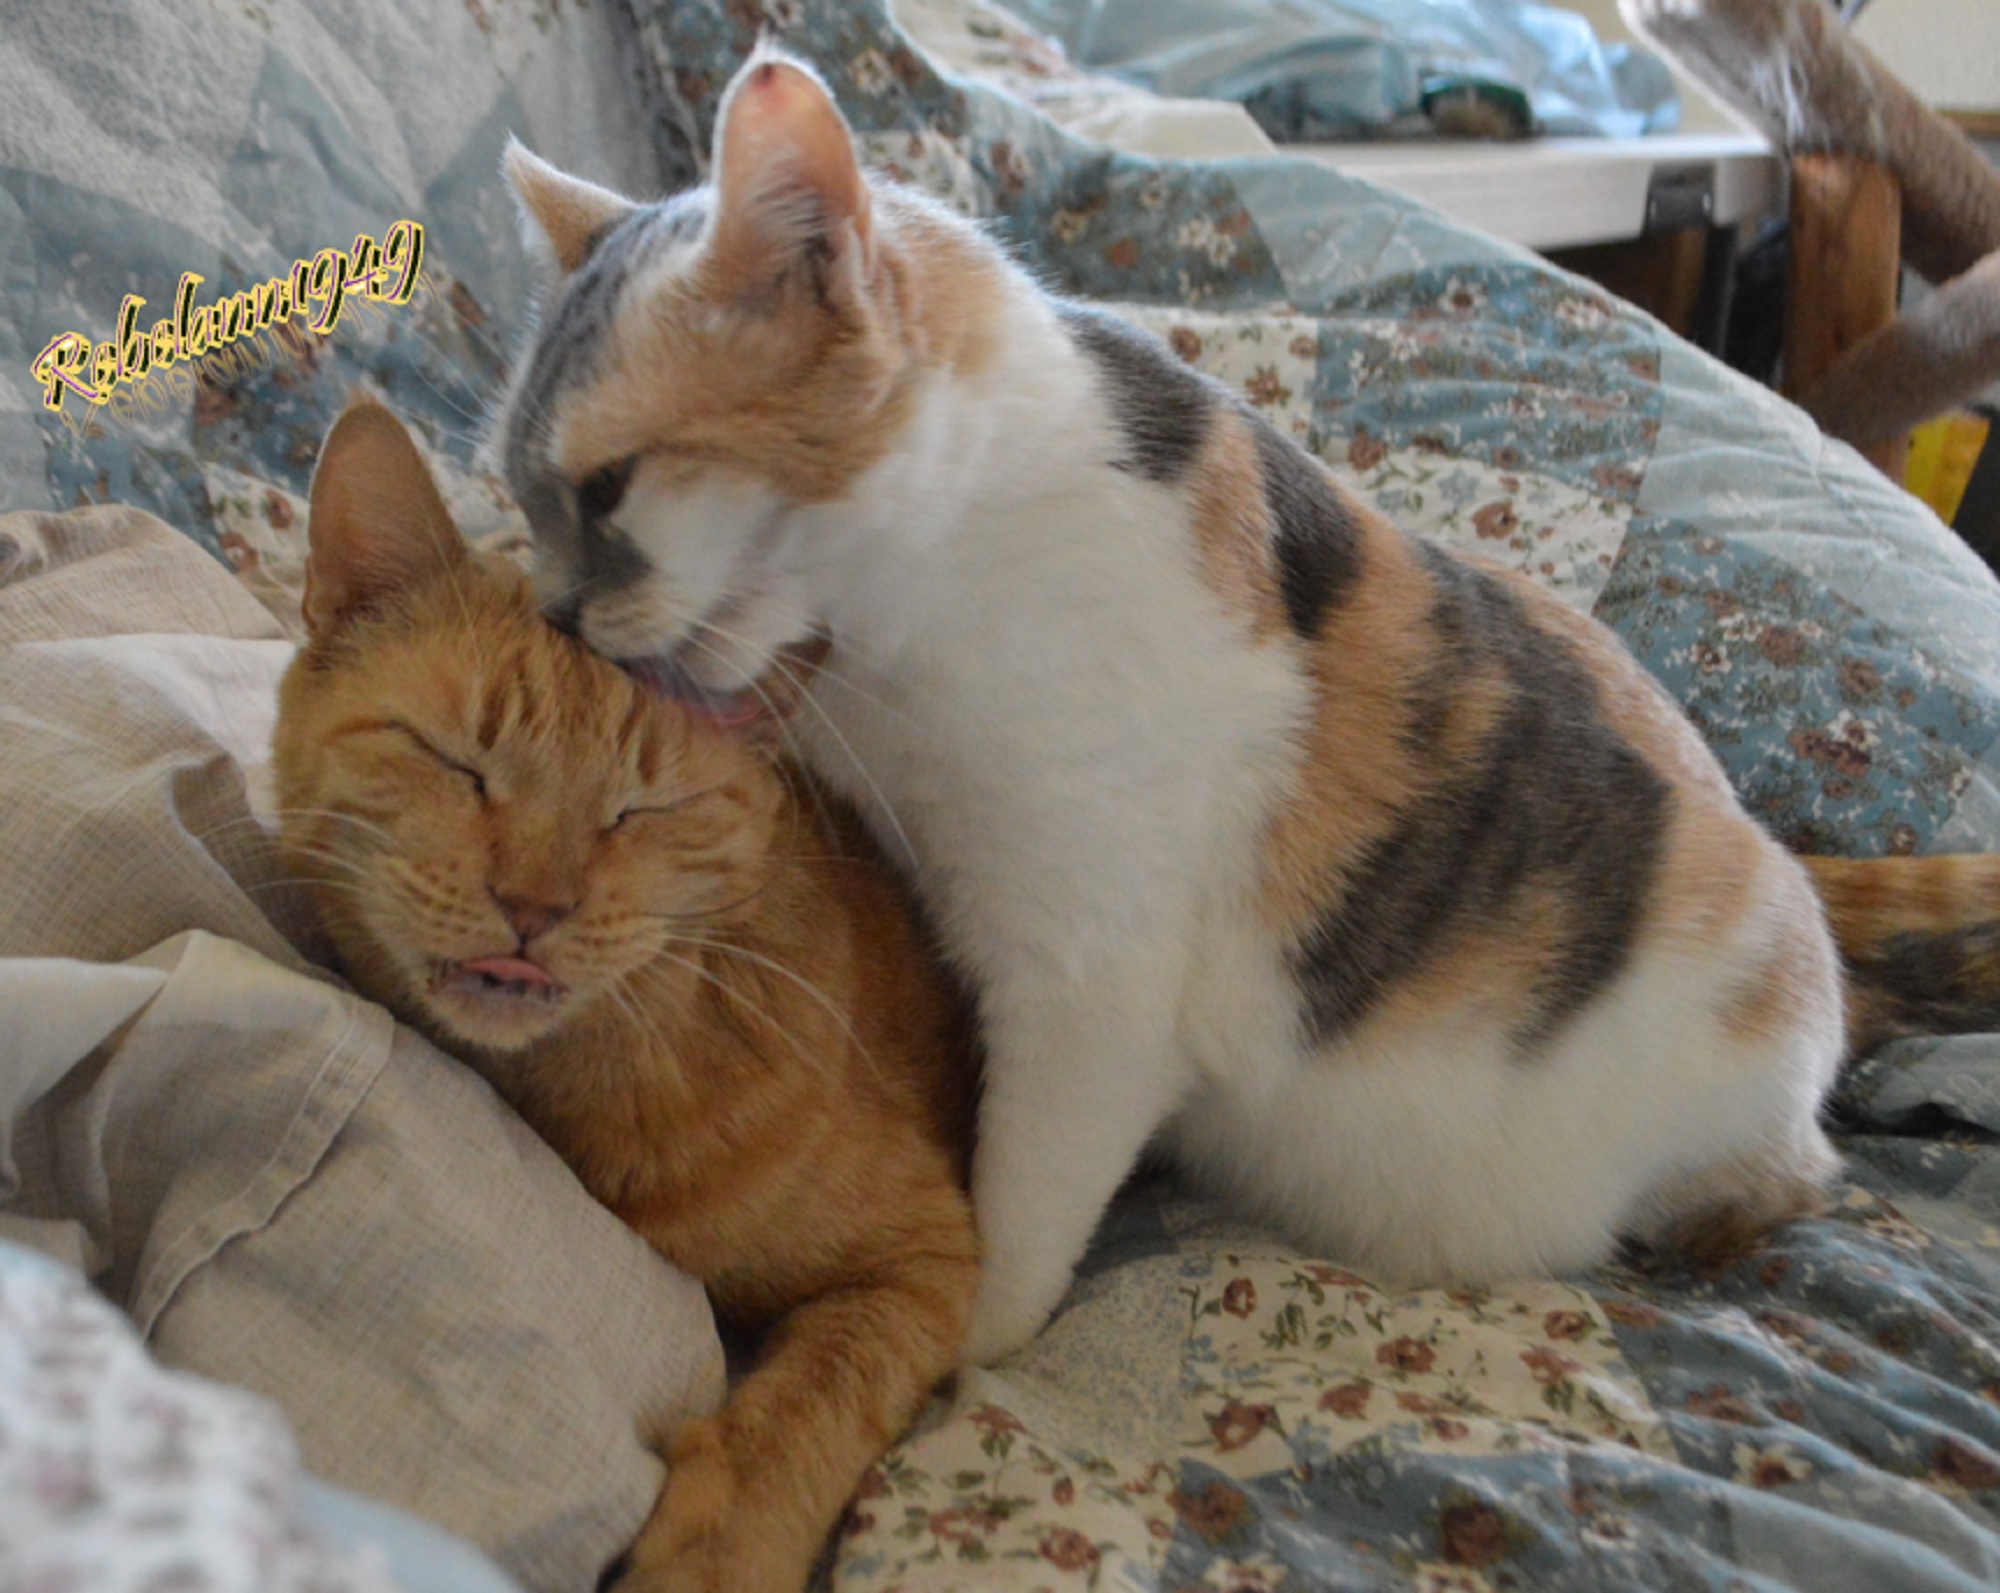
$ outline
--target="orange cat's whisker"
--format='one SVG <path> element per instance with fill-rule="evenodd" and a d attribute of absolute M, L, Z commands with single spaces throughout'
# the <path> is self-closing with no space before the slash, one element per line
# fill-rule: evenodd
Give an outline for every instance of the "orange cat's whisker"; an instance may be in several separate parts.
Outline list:
<path fill-rule="evenodd" d="M 769 888 L 776 875 L 772 873 L 767 875 L 755 886 L 740 896 L 713 907 L 682 911 L 656 911 L 639 915 L 647 920 L 671 924 L 682 923 L 700 924 L 717 922 L 756 902 Z"/>
<path fill-rule="evenodd" d="M 675 943 L 744 959 L 791 982 L 826 1011 L 873 1069 L 875 1065 L 850 1018 L 820 987 L 774 960 L 740 945 L 690 936 L 676 936 Z"/>
<path fill-rule="evenodd" d="M 861 686 L 851 674 L 832 668 L 823 663 L 815 666 L 810 680 L 801 677 L 790 663 L 780 658 L 776 663 L 774 670 L 803 691 L 810 689 L 811 680 L 826 679 L 902 725 L 914 727 L 918 721 L 907 711 L 892 704 L 880 695 Z"/>
<path fill-rule="evenodd" d="M 262 891 L 283 890 L 301 886 L 310 886 L 332 891 L 344 891 L 356 899 L 361 899 L 365 892 L 359 882 L 292 874 L 282 879 L 240 885 L 236 887 L 253 896 Z"/>
<path fill-rule="evenodd" d="M 668 952 L 660 952 L 659 958 L 684 969 L 719 992 L 725 999 L 740 1007 L 764 1024 L 775 1038 L 783 1041 L 797 1061 L 808 1064 L 814 1055 L 811 1047 L 795 1030 L 781 1021 L 769 1008 L 694 959 L 680 957 Z M 646 972 L 654 979 L 661 978 L 661 970 L 656 966 Z M 875 1072 L 872 1059 L 864 1058 Z"/>
<path fill-rule="evenodd" d="M 332 811 L 286 809 L 274 811 L 268 815 L 246 814 L 214 824 L 194 833 L 193 838 L 202 843 L 242 831 L 269 834 L 271 826 L 269 820 L 283 820 L 292 816 L 322 817 L 360 824 L 368 822 Z"/>
<path fill-rule="evenodd" d="M 287 807 L 274 810 L 271 816 L 280 821 L 296 818 L 307 818 L 342 823 L 363 831 L 386 846 L 394 846 L 394 838 L 380 825 L 352 813 L 328 808 L 312 807 Z M 254 818 L 230 821 L 235 824 L 259 822 Z M 230 826 L 220 826 L 216 833 Z"/>

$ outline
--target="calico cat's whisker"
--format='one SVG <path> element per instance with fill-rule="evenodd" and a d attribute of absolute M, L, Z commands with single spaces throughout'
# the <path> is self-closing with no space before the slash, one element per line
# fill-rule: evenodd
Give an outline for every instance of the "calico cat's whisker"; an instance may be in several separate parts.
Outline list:
<path fill-rule="evenodd" d="M 861 780 L 868 788 L 902 850 L 905 864 L 913 869 L 917 864 L 917 853 L 900 819 L 882 788 L 832 718 L 814 700 L 810 691 L 800 696 L 801 703 L 813 711 L 827 732 L 836 742 Z M 717 650 L 697 637 L 691 636 L 689 641 L 720 661 L 727 662 Z M 781 716 L 777 716 L 788 747 L 797 748 L 793 733 Z M 769 709 L 771 700 L 754 682 L 752 688 Z"/>
<path fill-rule="evenodd" d="M 825 662 L 814 665 L 808 673 L 801 674 L 791 662 L 782 658 L 776 661 L 775 670 L 802 690 L 809 690 L 813 684 L 822 679 L 832 682 L 852 696 L 868 704 L 885 716 L 907 726 L 912 726 L 917 722 L 908 711 L 890 702 L 880 694 L 862 686 L 852 674 L 833 667 Z M 866 662 L 866 654 L 859 649 L 848 645 L 843 638 L 840 648 Z"/>
<path fill-rule="evenodd" d="M 845 691 L 876 708 L 883 714 L 905 725 L 916 723 L 908 712 L 891 704 L 879 695 L 860 686 L 853 677 L 822 662 L 813 666 L 808 673 L 801 673 L 783 656 L 773 658 L 769 673 L 779 675 L 803 695 L 809 693 L 814 682 L 822 678 L 840 685 Z M 743 641 L 741 635 L 710 619 L 704 626 L 725 641 Z M 842 641 L 841 645 L 865 660 L 866 654 Z"/>
<path fill-rule="evenodd" d="M 587 590 L 596 584 L 592 577 L 583 576 L 571 583 L 546 594 L 538 594 L 537 602 L 539 608 L 544 615 L 565 605 L 570 599 Z"/>
<path fill-rule="evenodd" d="M 447 408 L 475 425 L 482 423 L 487 418 L 479 408 L 468 409 L 459 399 L 424 372 L 422 362 L 411 362 L 410 368 L 416 380 Z M 457 357 L 443 342 L 423 329 L 420 317 L 412 317 L 404 322 L 405 334 L 427 351 L 438 356 L 440 365 L 447 368 L 456 363 Z M 458 324 L 467 330 L 472 330 L 462 316 L 457 318 Z"/>
<path fill-rule="evenodd" d="M 783 731 L 785 727 L 783 718 L 760 678 L 748 680 L 744 689 L 756 696 L 766 711 Z M 696 647 L 727 667 L 734 667 L 722 651 L 696 633 L 690 633 L 685 639 L 685 645 Z M 741 637 L 711 620 L 704 622 L 704 627 L 725 641 L 742 641 Z"/>
<path fill-rule="evenodd" d="M 752 680 L 747 689 L 755 695 L 763 706 L 786 750 L 795 759 L 803 763 L 803 754 L 788 716 L 780 713 L 761 680 Z M 687 641 L 720 662 L 728 662 L 717 648 L 692 633 Z M 735 634 L 711 622 L 708 627 L 724 640 L 741 640 Z M 815 804 L 823 820 L 827 817 L 823 799 L 815 788 L 814 795 Z"/>
<path fill-rule="evenodd" d="M 427 422 L 426 431 L 431 440 L 448 440 L 476 447 L 480 434 L 463 430 L 436 419 Z M 472 420 L 479 420 L 479 416 L 467 416 Z"/>
<path fill-rule="evenodd" d="M 834 740 L 867 787 L 901 850 L 903 866 L 913 870 L 920 866 L 918 853 L 906 829 L 884 790 L 831 716 L 808 693 L 801 700 L 817 716 L 825 730 Z"/>

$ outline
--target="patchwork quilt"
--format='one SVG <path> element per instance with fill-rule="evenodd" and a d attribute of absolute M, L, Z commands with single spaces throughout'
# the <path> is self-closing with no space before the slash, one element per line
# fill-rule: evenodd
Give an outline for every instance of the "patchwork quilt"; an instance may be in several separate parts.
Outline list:
<path fill-rule="evenodd" d="M 1057 290 L 1116 303 L 1325 459 L 1351 489 L 1407 526 L 1515 564 L 1612 626 L 1682 701 L 1756 814 L 1799 849 L 1865 855 L 2000 848 L 2000 583 L 1936 520 L 1787 406 L 1590 285 L 1357 180 L 1291 159 L 1149 160 L 1075 138 L 1021 98 L 933 65 L 880 0 L 215 1 L 196 16 L 137 0 L 0 25 L 0 492 L 6 508 L 130 501 L 182 528 L 288 619 L 295 609 L 306 481 L 316 441 L 355 385 L 377 392 L 422 429 L 466 523 L 504 544 L 519 525 L 474 456 L 483 415 L 530 314 L 528 274 L 495 168 L 508 132 L 600 182 L 651 193 L 698 177 L 718 94 L 763 27 L 819 63 L 877 163 L 983 219 Z M 1126 1192 L 1050 1332 L 1005 1366 L 970 1377 L 872 1472 L 825 1572 L 842 1593 L 961 1589 L 1759 1589 L 1929 1593 L 2000 1585 L 2000 1038 L 1897 1045 L 1851 1068 L 1831 1108 L 1851 1174 L 1833 1209 L 1716 1276 L 1620 1271 L 1471 1292 L 1394 1293 L 1327 1256 L 1299 1255 L 1150 1179 Z M 61 332 L 115 339 L 123 295 L 146 294 L 148 326 L 192 270 L 208 294 L 236 293 L 405 218 L 425 229 L 425 266 L 409 303 L 354 306 L 334 330 L 244 341 L 241 357 L 130 385 L 130 403 L 48 410 L 31 362 Z M 999 7 L 965 3 L 966 58 L 1018 79 L 1068 69 Z M 199 93 L 157 62 L 202 63 Z"/>

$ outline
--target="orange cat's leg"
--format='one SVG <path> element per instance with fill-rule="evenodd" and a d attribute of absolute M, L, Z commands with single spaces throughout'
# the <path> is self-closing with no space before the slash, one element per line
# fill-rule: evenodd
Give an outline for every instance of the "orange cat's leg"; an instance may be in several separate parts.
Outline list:
<path fill-rule="evenodd" d="M 757 1367 L 740 1384 L 721 1413 L 681 1428 L 668 1453 L 669 1476 L 659 1502 L 627 1555 L 628 1571 L 613 1584 L 618 1593 L 800 1593 L 829 1532 L 867 1467 L 917 1414 L 929 1392 L 955 1365 L 978 1275 L 977 1256 L 969 1245 L 963 1255 L 915 1257 L 883 1267 L 872 1280 L 820 1297 L 794 1310 L 778 1324 Z"/>

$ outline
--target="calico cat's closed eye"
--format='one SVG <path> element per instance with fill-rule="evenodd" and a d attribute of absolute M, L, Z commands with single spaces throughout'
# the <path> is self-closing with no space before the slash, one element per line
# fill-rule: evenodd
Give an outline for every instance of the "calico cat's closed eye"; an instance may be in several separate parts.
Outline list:
<path fill-rule="evenodd" d="M 579 508 L 586 521 L 598 520 L 615 511 L 623 500 L 636 464 L 635 458 L 629 457 L 599 469 L 582 479 L 577 488 Z"/>

